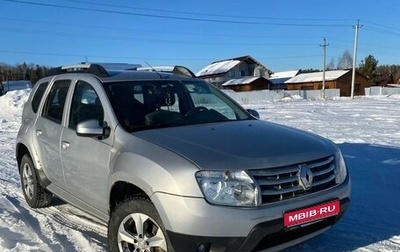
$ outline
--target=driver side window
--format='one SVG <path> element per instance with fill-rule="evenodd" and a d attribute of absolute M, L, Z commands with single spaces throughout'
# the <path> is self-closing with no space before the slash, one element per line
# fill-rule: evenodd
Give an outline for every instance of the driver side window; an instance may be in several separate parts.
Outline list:
<path fill-rule="evenodd" d="M 77 124 L 84 121 L 94 119 L 98 121 L 99 126 L 103 126 L 104 116 L 104 111 L 102 105 L 98 96 L 96 92 L 92 86 L 88 83 L 83 81 L 78 81 L 74 91 L 71 107 L 69 123 L 69 128 L 76 129 Z"/>

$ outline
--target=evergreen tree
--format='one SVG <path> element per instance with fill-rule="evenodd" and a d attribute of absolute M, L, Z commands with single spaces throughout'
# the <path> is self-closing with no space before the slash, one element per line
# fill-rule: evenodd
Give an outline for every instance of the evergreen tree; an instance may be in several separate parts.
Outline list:
<path fill-rule="evenodd" d="M 361 61 L 361 63 L 359 67 L 359 71 L 368 77 L 369 77 L 368 84 L 371 85 L 376 85 L 377 83 L 377 78 L 378 74 L 377 70 L 378 60 L 375 59 L 372 55 L 368 55 L 365 59 Z"/>

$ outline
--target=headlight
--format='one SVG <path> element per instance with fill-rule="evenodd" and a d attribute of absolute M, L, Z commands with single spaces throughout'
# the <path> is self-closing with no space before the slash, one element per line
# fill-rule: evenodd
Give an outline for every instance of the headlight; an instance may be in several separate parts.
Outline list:
<path fill-rule="evenodd" d="M 340 150 L 338 149 L 337 153 L 336 154 L 336 183 L 339 184 L 343 183 L 347 175 L 347 170 L 346 165 L 344 159 Z"/>
<path fill-rule="evenodd" d="M 257 187 L 254 182 L 245 171 L 200 171 L 196 173 L 197 181 L 207 201 L 213 204 L 233 206 L 256 206 L 259 202 L 259 192 Z"/>

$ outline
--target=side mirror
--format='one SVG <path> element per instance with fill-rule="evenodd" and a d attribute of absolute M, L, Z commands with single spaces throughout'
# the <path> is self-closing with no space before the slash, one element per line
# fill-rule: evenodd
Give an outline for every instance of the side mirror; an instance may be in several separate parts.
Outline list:
<path fill-rule="evenodd" d="M 251 109 L 247 109 L 247 111 L 250 115 L 256 119 L 260 119 L 260 117 L 259 113 L 255 110 Z"/>
<path fill-rule="evenodd" d="M 91 119 L 93 120 L 88 120 L 78 123 L 76 130 L 77 135 L 79 136 L 86 137 L 94 137 L 105 136 L 106 129 L 107 127 L 104 128 L 99 125 L 98 120 Z"/>

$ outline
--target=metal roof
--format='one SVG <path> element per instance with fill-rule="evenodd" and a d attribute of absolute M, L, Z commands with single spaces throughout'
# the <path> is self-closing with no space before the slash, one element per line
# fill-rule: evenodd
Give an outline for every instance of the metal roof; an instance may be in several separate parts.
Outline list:
<path fill-rule="evenodd" d="M 233 79 L 229 80 L 222 84 L 222 86 L 242 85 L 250 84 L 252 82 L 260 78 L 262 78 L 266 80 L 268 80 L 262 77 L 260 77 L 248 76 L 250 77 L 246 77 L 238 79 Z"/>
<path fill-rule="evenodd" d="M 286 71 L 276 72 L 272 74 L 271 75 L 269 79 L 272 80 L 270 79 L 285 78 L 292 78 L 298 74 L 299 72 L 299 70 L 292 70 L 290 71 Z"/>
<path fill-rule="evenodd" d="M 247 56 L 242 56 L 234 58 L 227 59 L 215 61 L 201 70 L 196 73 L 196 76 L 200 77 L 204 76 L 213 75 L 223 74 L 226 73 L 238 64 L 242 62 L 244 62 L 251 65 L 256 64 L 254 65 L 260 66 L 264 68 L 270 73 L 272 72 L 269 70 L 262 64 L 249 55 L 245 55 Z"/>
<path fill-rule="evenodd" d="M 202 76 L 219 74 L 228 72 L 231 69 L 241 62 L 240 60 L 227 60 L 223 61 L 215 62 L 209 65 L 198 72 L 197 71 L 196 76 Z"/>
<path fill-rule="evenodd" d="M 312 73 L 308 73 L 300 74 L 290 79 L 285 82 L 286 84 L 291 83 L 296 83 L 315 82 L 322 82 L 323 80 L 323 72 L 316 72 Z M 326 71 L 325 74 L 325 81 L 330 81 L 335 80 L 342 76 L 350 71 L 351 70 L 334 70 L 332 71 Z"/>

